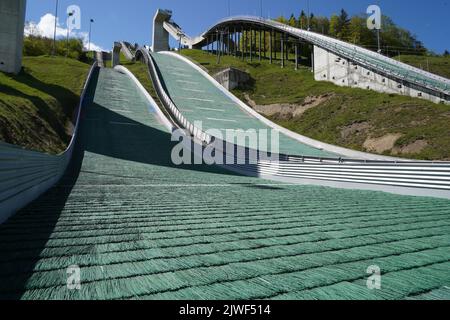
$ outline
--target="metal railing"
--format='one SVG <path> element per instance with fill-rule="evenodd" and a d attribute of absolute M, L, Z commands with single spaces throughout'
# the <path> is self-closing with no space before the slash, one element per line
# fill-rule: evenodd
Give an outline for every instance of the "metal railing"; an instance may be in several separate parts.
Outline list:
<path fill-rule="evenodd" d="M 97 68 L 98 65 L 96 61 L 91 67 L 83 88 L 75 119 L 75 125 L 70 143 L 66 150 L 61 155 L 50 155 L 39 152 L 27 150 L 16 146 L 0 142 L 0 223 L 4 222 L 8 218 L 17 211 L 24 207 L 44 193 L 58 182 L 65 172 L 72 156 L 79 129 L 81 111 L 85 99 L 88 86 L 93 74 Z"/>

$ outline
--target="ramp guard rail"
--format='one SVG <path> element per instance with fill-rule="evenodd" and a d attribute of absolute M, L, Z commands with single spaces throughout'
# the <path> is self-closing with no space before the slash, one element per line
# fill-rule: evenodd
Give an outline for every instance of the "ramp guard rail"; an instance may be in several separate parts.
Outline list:
<path fill-rule="evenodd" d="M 91 67 L 83 88 L 75 118 L 75 125 L 70 143 L 66 150 L 62 153 L 58 155 L 51 155 L 39 152 L 24 149 L 20 147 L 6 143 L 0 142 L 0 223 L 4 222 L 13 214 L 30 203 L 56 184 L 64 174 L 71 160 L 78 133 L 80 122 L 80 117 L 88 86 L 92 77 L 98 66 L 96 61 Z"/>

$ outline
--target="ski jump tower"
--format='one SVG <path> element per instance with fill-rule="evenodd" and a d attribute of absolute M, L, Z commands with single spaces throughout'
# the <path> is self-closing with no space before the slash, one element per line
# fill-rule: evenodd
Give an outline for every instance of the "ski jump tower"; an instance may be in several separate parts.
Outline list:
<path fill-rule="evenodd" d="M 169 35 L 168 31 L 164 27 L 164 23 L 170 20 L 172 16 L 172 11 L 168 10 L 158 9 L 154 17 L 153 26 L 152 52 L 166 51 L 169 50 Z"/>

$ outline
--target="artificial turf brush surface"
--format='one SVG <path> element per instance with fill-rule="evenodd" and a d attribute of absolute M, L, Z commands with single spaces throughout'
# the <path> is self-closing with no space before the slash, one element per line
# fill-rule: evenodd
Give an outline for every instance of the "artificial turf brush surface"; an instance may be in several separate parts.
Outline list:
<path fill-rule="evenodd" d="M 311 186 L 288 185 L 230 174 L 214 167 L 200 166 L 173 167 L 170 158 L 171 147 L 170 135 L 158 122 L 148 104 L 127 76 L 109 69 L 100 69 L 98 81 L 91 83 L 83 117 L 79 141 L 72 166 L 60 184 L 0 227 L 0 298 L 45 299 L 329 299 L 360 299 L 449 298 L 450 270 L 450 200 L 401 196 L 378 192 L 345 190 Z M 371 291 L 366 288 L 366 268 L 376 264 L 382 269 L 382 290 Z M 66 268 L 75 263 L 81 267 L 81 291 L 68 291 Z"/>

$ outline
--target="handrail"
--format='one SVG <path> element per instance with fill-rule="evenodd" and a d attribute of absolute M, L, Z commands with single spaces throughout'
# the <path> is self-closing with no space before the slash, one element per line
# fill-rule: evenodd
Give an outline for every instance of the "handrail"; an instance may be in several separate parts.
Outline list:
<path fill-rule="evenodd" d="M 52 155 L 30 150 L 26 150 L 17 146 L 0 142 L 0 223 L 4 222 L 13 214 L 30 203 L 56 184 L 64 174 L 72 157 L 79 129 L 82 109 L 85 100 L 88 87 L 94 73 L 98 67 L 98 63 L 94 62 L 90 69 L 82 90 L 79 104 L 76 111 L 75 122 L 72 137 L 66 150 L 58 155 Z"/>

